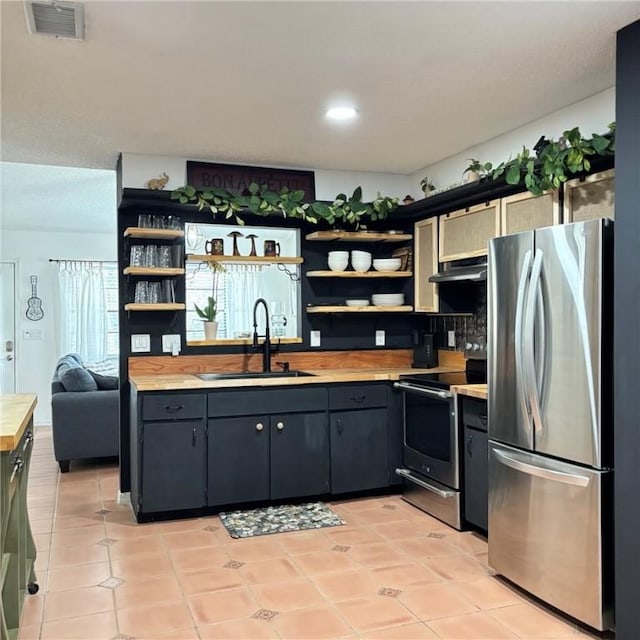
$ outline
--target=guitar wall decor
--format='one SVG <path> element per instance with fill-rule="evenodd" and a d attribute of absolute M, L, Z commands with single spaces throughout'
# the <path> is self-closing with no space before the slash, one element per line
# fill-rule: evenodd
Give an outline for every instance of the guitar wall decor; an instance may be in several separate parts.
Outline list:
<path fill-rule="evenodd" d="M 42 319 L 44 315 L 44 312 L 42 308 L 42 301 L 37 295 L 37 276 L 33 275 L 30 278 L 32 289 L 32 294 L 27 303 L 26 317 L 30 320 L 34 321 L 38 321 Z"/>

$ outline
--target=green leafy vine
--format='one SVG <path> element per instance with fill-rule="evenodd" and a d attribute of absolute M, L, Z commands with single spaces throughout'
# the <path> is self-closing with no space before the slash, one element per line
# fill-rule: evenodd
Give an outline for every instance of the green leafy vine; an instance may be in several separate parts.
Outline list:
<path fill-rule="evenodd" d="M 593 134 L 591 138 L 583 138 L 578 127 L 565 131 L 559 140 L 541 138 L 532 151 L 526 147 L 514 158 L 510 158 L 494 167 L 491 162 L 483 163 L 475 159 L 470 159 L 470 163 L 465 172 L 470 171 L 477 172 L 483 177 L 495 180 L 504 175 L 507 184 L 516 185 L 522 180 L 527 190 L 537 196 L 550 189 L 556 189 L 573 174 L 589 171 L 591 167 L 591 158 L 599 156 L 612 156 L 615 151 L 615 122 L 608 125 L 609 133 L 605 135 Z"/>
<path fill-rule="evenodd" d="M 380 195 L 373 201 L 368 203 L 362 201 L 362 189 L 358 186 L 350 197 L 344 194 L 338 194 L 332 202 L 304 202 L 305 193 L 301 190 L 290 191 L 286 187 L 277 192 L 270 192 L 256 183 L 251 183 L 245 193 L 240 194 L 221 188 L 199 190 L 189 184 L 172 191 L 171 198 L 183 204 L 195 203 L 199 210 L 208 209 L 214 217 L 219 214 L 228 219 L 235 219 L 236 224 L 243 225 L 242 214 L 247 213 L 262 216 L 279 215 L 286 218 L 297 218 L 313 224 L 324 221 L 331 226 L 340 225 L 351 225 L 358 229 L 368 220 L 374 222 L 385 219 L 398 205 L 398 199 Z"/>

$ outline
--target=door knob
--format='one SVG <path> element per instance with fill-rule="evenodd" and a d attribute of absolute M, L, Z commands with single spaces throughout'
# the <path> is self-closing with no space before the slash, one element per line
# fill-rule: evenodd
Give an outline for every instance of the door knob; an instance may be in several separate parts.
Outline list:
<path fill-rule="evenodd" d="M 11 354 L 7 354 L 1 359 L 4 359 L 8 361 L 12 361 L 13 359 L 13 355 Z"/>
<path fill-rule="evenodd" d="M 260 422 L 256 424 L 256 431 L 261 431 L 265 428 L 264 427 L 263 423 Z"/>
<path fill-rule="evenodd" d="M 283 430 L 284 428 L 284 423 L 282 422 L 278 422 L 276 425 L 277 429 L 279 430 Z"/>

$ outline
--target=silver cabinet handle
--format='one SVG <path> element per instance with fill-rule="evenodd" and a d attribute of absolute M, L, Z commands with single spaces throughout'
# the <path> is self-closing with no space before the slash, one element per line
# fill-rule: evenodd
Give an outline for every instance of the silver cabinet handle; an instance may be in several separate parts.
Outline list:
<path fill-rule="evenodd" d="M 438 391 L 418 386 L 404 382 L 394 382 L 394 388 L 404 391 L 414 393 L 418 393 L 445 400 L 447 400 L 453 397 L 453 393 L 446 391 Z"/>
<path fill-rule="evenodd" d="M 418 478 L 407 469 L 396 468 L 395 472 L 398 476 L 402 477 L 443 498 L 450 498 L 455 496 L 456 492 L 452 491 L 446 491 L 432 485 Z"/>
<path fill-rule="evenodd" d="M 285 424 L 281 421 L 276 424 L 276 428 L 281 431 L 282 430 L 283 430 L 285 425 L 283 425 Z"/>
<path fill-rule="evenodd" d="M 493 452 L 502 464 L 518 471 L 534 476 L 553 481 L 558 481 L 567 484 L 583 487 L 587 487 L 591 481 L 589 477 L 557 471 L 542 468 L 513 458 L 504 453 L 493 448 Z"/>
<path fill-rule="evenodd" d="M 23 468 L 24 464 L 24 462 L 21 457 L 17 456 L 15 460 L 13 466 L 12 472 L 10 478 L 10 484 L 14 479 L 17 473 Z"/>
<path fill-rule="evenodd" d="M 263 423 L 259 422 L 256 425 L 256 431 L 260 432 L 261 431 L 265 428 L 264 427 Z"/>

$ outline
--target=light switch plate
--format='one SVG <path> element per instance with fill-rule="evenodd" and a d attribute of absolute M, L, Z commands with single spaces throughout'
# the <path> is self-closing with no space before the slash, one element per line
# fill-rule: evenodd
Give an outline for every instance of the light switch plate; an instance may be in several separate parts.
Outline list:
<path fill-rule="evenodd" d="M 455 347 L 456 345 L 455 335 L 455 331 L 448 331 L 448 346 L 451 347 Z"/>
<path fill-rule="evenodd" d="M 131 334 L 131 352 L 134 353 L 150 352 L 150 334 Z"/>
<path fill-rule="evenodd" d="M 181 336 L 178 334 L 168 334 L 162 336 L 162 351 L 172 353 L 172 355 L 178 355 L 181 349 Z"/>
<path fill-rule="evenodd" d="M 375 335 L 375 345 L 378 346 L 384 346 L 385 344 L 385 331 L 383 330 L 376 330 Z"/>
<path fill-rule="evenodd" d="M 320 331 L 314 330 L 310 332 L 310 346 L 313 347 L 320 347 L 321 343 L 321 336 Z"/>

